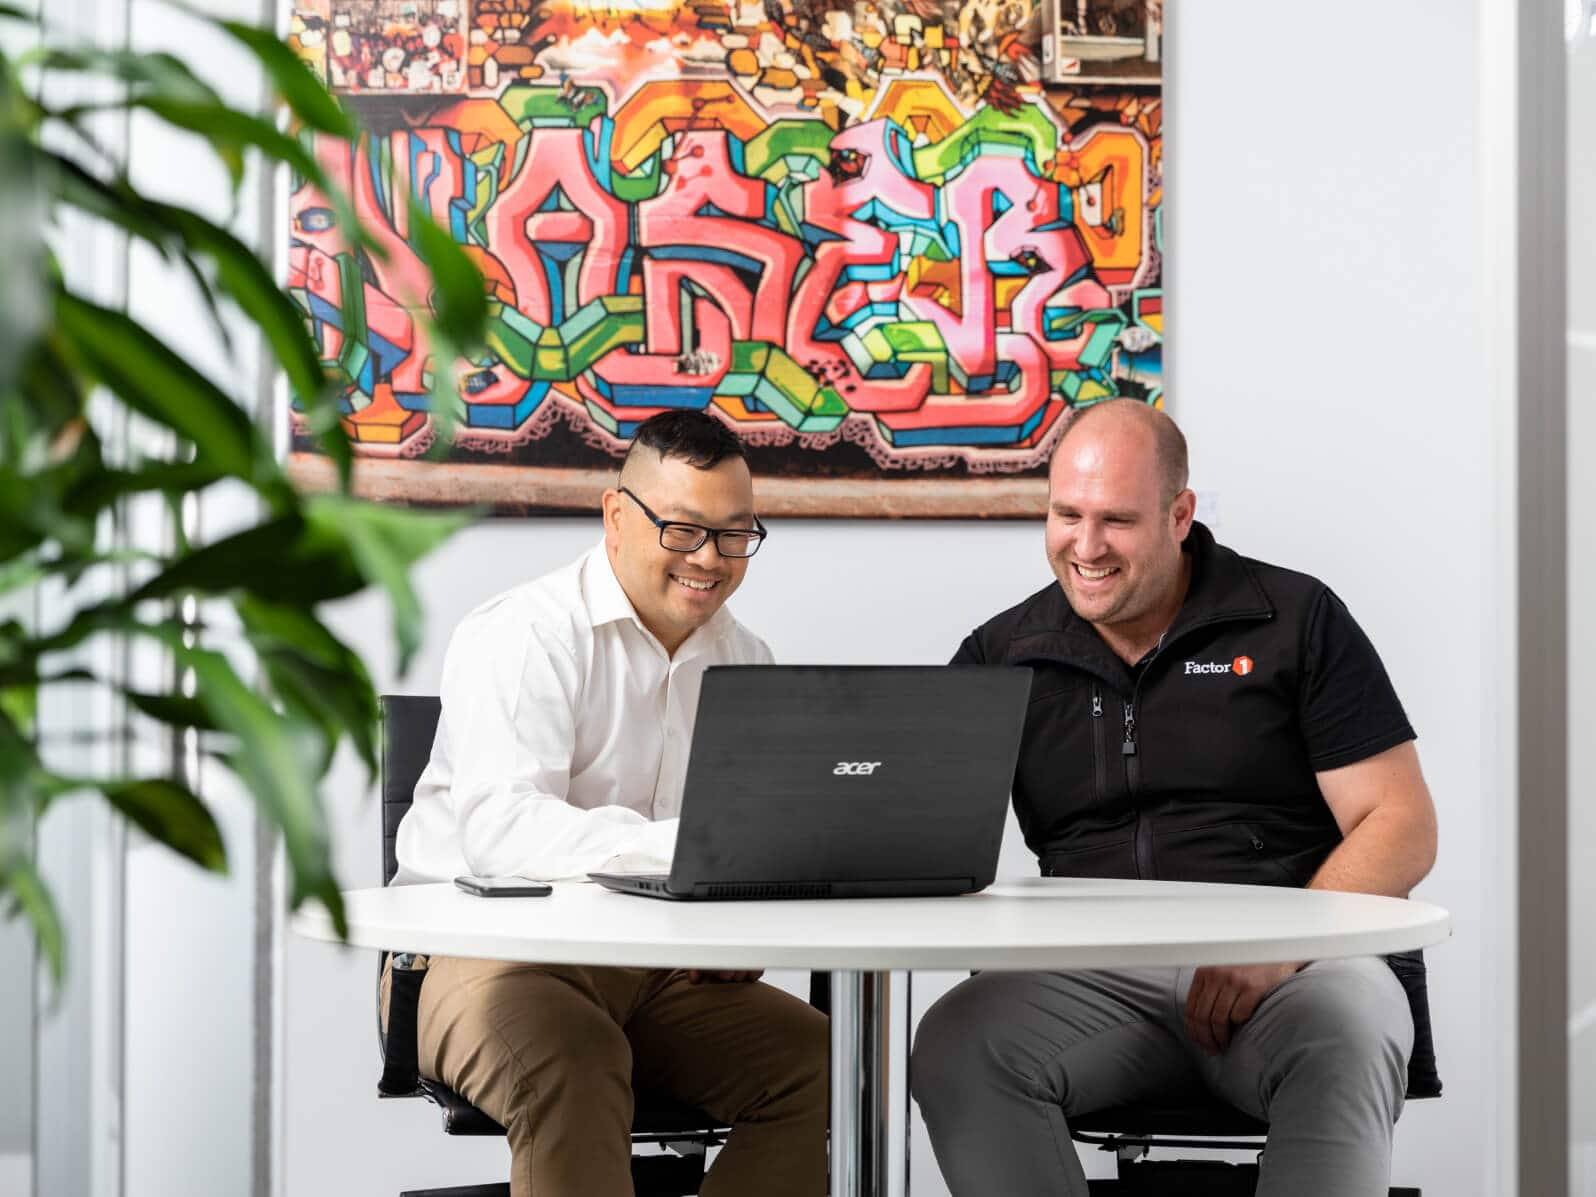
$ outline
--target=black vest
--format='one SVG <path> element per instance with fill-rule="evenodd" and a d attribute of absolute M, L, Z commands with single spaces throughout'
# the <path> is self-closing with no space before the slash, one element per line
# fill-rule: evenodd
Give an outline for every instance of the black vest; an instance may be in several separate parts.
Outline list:
<path fill-rule="evenodd" d="M 1343 838 L 1318 788 L 1315 772 L 1365 758 L 1414 737 L 1374 651 L 1324 584 L 1307 575 L 1254 561 L 1217 544 L 1206 527 L 1195 523 L 1185 545 L 1192 558 L 1192 579 L 1183 607 L 1155 651 L 1135 667 L 1127 666 L 1071 608 L 1056 581 L 978 628 L 961 646 L 954 663 L 1016 664 L 1033 668 L 1032 694 L 1012 793 L 1018 822 L 1045 875 L 1131 878 L 1304 886 Z M 1337 604 L 1358 685 L 1347 706 L 1367 722 L 1341 732 L 1348 747 L 1328 760 L 1303 729 L 1308 624 L 1327 602 Z M 1409 1087 L 1412 1096 L 1439 1094 L 1429 1030 L 1422 957 L 1408 952 L 1389 958 L 1413 1005 L 1416 1035 Z"/>

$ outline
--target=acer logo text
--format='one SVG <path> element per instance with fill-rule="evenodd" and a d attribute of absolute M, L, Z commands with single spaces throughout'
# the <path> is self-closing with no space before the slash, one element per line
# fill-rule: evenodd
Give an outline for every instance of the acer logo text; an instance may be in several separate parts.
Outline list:
<path fill-rule="evenodd" d="M 856 762 L 838 762 L 834 769 L 834 775 L 870 775 L 883 763 L 879 761 L 858 761 Z"/>

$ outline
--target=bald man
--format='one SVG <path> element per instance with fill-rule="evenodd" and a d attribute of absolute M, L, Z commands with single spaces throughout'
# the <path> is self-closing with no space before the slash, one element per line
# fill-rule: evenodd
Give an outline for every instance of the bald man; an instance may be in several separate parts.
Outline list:
<path fill-rule="evenodd" d="M 1120 399 L 1081 410 L 1066 428 L 1051 461 L 1045 549 L 1057 581 L 967 637 L 954 662 L 1031 665 L 1035 684 L 1012 796 L 1019 823 L 1046 876 L 1118 877 L 1298 886 L 1405 896 L 1434 864 L 1437 822 L 1406 717 L 1377 655 L 1338 597 L 1314 578 L 1236 555 L 1195 520 L 1184 436 L 1164 412 Z M 1132 1102 L 1226 1101 L 1271 1125 L 1258 1197 L 1374 1197 L 1388 1190 L 1392 1129 L 1407 1093 L 1438 1092 L 1422 995 L 1422 960 L 1410 956 L 1224 967 L 977 975 L 949 992 L 921 1021 L 912 1061 L 912 1085 L 953 1197 L 1089 1193 L 1067 1128 L 1070 1117 Z"/>
<path fill-rule="evenodd" d="M 431 759 L 397 835 L 398 883 L 447 880 L 463 874 L 557 880 L 606 869 L 670 866 L 701 674 L 710 665 L 770 663 L 771 651 L 724 608 L 764 538 L 743 446 L 722 423 L 707 414 L 674 410 L 640 425 L 617 483 L 602 496 L 604 540 L 573 564 L 489 600 L 466 617 L 452 638 L 444 664 L 441 717 Z M 707 1197 L 818 1197 L 825 1192 L 828 1025 L 821 1012 L 748 974 L 566 966 L 433 957 L 421 987 L 416 1021 L 420 1072 L 449 1086 L 506 1127 L 512 1151 L 512 1197 L 629 1197 L 633 1083 L 698 1107 L 735 1128 L 700 1190 Z"/>

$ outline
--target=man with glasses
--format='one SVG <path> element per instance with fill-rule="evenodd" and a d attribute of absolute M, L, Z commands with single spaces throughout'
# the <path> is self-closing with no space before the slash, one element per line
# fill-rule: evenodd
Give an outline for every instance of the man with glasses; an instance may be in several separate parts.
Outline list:
<path fill-rule="evenodd" d="M 723 608 L 764 539 L 743 446 L 721 422 L 703 413 L 672 410 L 640 425 L 615 487 L 602 496 L 604 541 L 569 566 L 489 600 L 466 617 L 451 639 L 444 666 L 441 719 L 431 759 L 397 835 L 398 884 L 475 875 L 571 880 L 599 870 L 669 867 L 701 675 L 709 665 L 770 663 L 770 649 Z M 826 1190 L 827 1024 L 823 1014 L 748 972 L 680 971 L 529 964 L 433 957 L 421 990 L 417 1020 L 419 1069 L 446 1084 L 506 1127 L 512 1152 L 512 1197 L 607 1197 L 631 1193 L 629 1136 L 634 1085 L 696 1105 L 735 1128 L 702 1186 L 706 1197 L 748 1194 L 817 1197 Z"/>

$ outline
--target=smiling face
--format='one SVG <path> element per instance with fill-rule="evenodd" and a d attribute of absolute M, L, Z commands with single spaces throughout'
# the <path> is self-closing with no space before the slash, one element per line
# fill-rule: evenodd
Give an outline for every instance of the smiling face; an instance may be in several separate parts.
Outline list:
<path fill-rule="evenodd" d="M 602 496 L 606 547 L 615 574 L 641 621 L 670 653 L 715 614 L 742 582 L 750 559 L 721 557 L 711 536 L 694 552 L 682 553 L 663 548 L 659 531 L 637 503 L 615 488 Z M 677 457 L 662 457 L 650 449 L 633 450 L 620 481 L 661 519 L 723 529 L 755 527 L 751 473 L 742 458 L 728 458 L 705 470 Z"/>
<path fill-rule="evenodd" d="M 1171 498 L 1168 483 L 1160 468 L 1155 437 L 1145 416 L 1124 409 L 1096 415 L 1062 440 L 1050 470 L 1046 546 L 1050 563 L 1075 613 L 1098 628 L 1112 646 L 1152 646 L 1174 618 L 1184 596 L 1185 575 L 1181 548 L 1192 522 L 1196 497 L 1184 487 Z"/>

